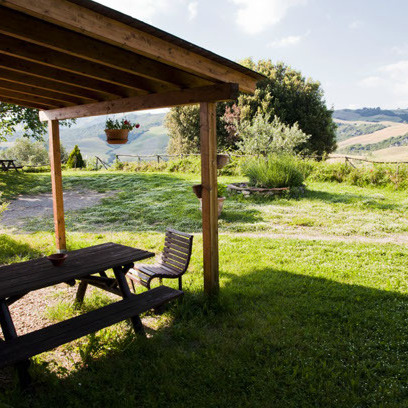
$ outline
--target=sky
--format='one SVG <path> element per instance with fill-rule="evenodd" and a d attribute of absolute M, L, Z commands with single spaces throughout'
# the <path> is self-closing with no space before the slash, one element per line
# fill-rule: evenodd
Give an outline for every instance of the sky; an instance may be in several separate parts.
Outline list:
<path fill-rule="evenodd" d="M 235 61 L 251 56 L 254 60 L 270 59 L 274 62 L 282 61 L 301 72 L 305 76 L 321 82 L 327 105 L 336 109 L 368 107 L 378 107 L 390 109 L 408 108 L 408 0 L 208 0 L 98 0 L 103 4 L 139 19 L 186 40 Z"/>

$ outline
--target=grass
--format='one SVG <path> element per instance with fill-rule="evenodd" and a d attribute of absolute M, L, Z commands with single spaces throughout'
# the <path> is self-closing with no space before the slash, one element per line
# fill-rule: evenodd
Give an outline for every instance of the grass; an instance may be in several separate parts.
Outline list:
<path fill-rule="evenodd" d="M 0 396 L 0 404 L 16 407 L 84 407 L 89 406 L 136 407 L 403 407 L 408 405 L 408 324 L 407 246 L 393 243 L 367 243 L 313 239 L 340 235 L 384 237 L 406 232 L 408 221 L 405 215 L 408 203 L 404 192 L 385 189 L 364 188 L 335 183 L 309 183 L 306 196 L 297 198 L 282 197 L 271 201 L 259 198 L 229 197 L 220 224 L 220 297 L 211 301 L 203 296 L 202 240 L 200 234 L 196 234 L 191 264 L 184 280 L 185 297 L 182 303 L 173 305 L 161 316 L 147 314 L 143 317 L 151 338 L 136 338 L 127 324 L 122 323 L 36 357 L 32 369 L 36 385 L 36 396 L 23 395 L 9 387 Z M 189 187 L 198 181 L 195 175 L 141 174 L 66 172 L 64 181 L 67 188 L 89 188 L 99 191 L 116 190 L 118 196 L 104 200 L 100 206 L 69 214 L 68 246 L 70 250 L 110 241 L 126 244 L 157 252 L 162 250 L 164 228 L 168 225 L 196 232 L 201 228 L 197 201 Z M 46 221 L 36 221 L 38 225 L 30 234 L 0 234 L 0 264 L 35 258 L 53 251 L 53 236 Z M 45 311 L 48 318 L 57 321 L 111 302 L 110 298 L 96 291 L 87 297 L 82 310 L 76 311 L 71 302 L 63 302 Z M 0 179 L 9 197 L 24 191 L 30 192 L 30 182 L 36 191 L 47 191 L 48 179 L 36 174 L 26 180 L 22 177 L 12 184 L 2 175 Z M 259 233 L 297 234 L 298 239 L 263 237 Z M 240 181 L 235 178 L 222 177 L 221 182 Z M 178 282 L 166 281 L 175 288 Z M 103 220 L 111 213 L 109 223 Z"/>
<path fill-rule="evenodd" d="M 202 297 L 201 241 L 197 237 L 191 266 L 185 282 L 186 295 L 182 304 L 173 306 L 153 324 L 154 336 L 148 339 L 135 338 L 127 325 L 117 326 L 63 347 L 68 355 L 76 351 L 81 357 L 69 371 L 59 370 L 52 364 L 53 351 L 37 357 L 34 367 L 38 390 L 34 401 L 23 397 L 16 391 L 7 390 L 0 400 L 13 406 L 45 407 L 63 404 L 68 407 L 96 406 L 149 407 L 165 406 L 224 407 L 248 406 L 267 407 L 329 407 L 379 406 L 402 407 L 408 400 L 406 378 L 408 374 L 407 321 L 408 315 L 407 248 L 403 246 L 292 240 L 222 236 L 220 240 L 221 278 L 221 293 L 218 302 L 210 303 Z M 74 233 L 69 234 L 69 247 L 75 248 L 109 240 L 160 250 L 163 234 L 133 234 L 124 232 L 99 236 Z M 30 246 L 34 254 L 50 245 L 51 235 L 12 236 L 16 243 Z M 71 315 L 73 308 L 65 307 L 53 316 L 59 320 Z M 95 297 L 88 300 L 88 307 L 94 307 L 102 299 Z"/>
<path fill-rule="evenodd" d="M 255 233 L 296 235 L 329 236 L 359 236 L 381 238 L 404 234 L 408 231 L 408 201 L 405 191 L 386 188 L 376 188 L 352 186 L 345 183 L 337 183 L 307 182 L 307 189 L 305 195 L 298 197 L 282 197 L 273 199 L 251 198 L 244 198 L 240 196 L 229 196 L 225 202 L 219 225 L 220 233 Z M 75 212 L 67 212 L 66 221 L 69 230 L 81 232 L 126 231 L 142 232 L 147 231 L 162 232 L 169 226 L 182 230 L 199 232 L 201 228 L 201 214 L 198 207 L 198 201 L 192 192 L 191 186 L 200 182 L 196 175 L 182 174 L 99 172 L 64 172 L 64 189 L 89 189 L 101 192 L 116 191 L 116 195 L 102 200 L 101 204 Z M 0 175 L 0 184 L 4 189 L 6 198 L 25 192 L 41 192 L 50 190 L 49 176 L 42 174 L 30 174 L 13 178 L 8 175 Z M 25 229 L 30 232 L 46 231 L 51 232 L 53 228 L 52 217 L 31 218 L 26 221 Z M 219 178 L 221 183 L 240 181 L 237 177 L 224 177 Z"/>

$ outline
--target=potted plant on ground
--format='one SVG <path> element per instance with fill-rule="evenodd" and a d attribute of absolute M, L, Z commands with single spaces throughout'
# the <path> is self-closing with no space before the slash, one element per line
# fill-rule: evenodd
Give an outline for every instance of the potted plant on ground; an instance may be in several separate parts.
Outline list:
<path fill-rule="evenodd" d="M 219 217 L 222 211 L 226 193 L 227 189 L 225 184 L 218 183 L 217 193 L 218 197 L 218 217 Z M 200 201 L 200 209 L 202 212 L 202 185 L 194 185 L 192 188 L 197 197 Z"/>
<path fill-rule="evenodd" d="M 116 120 L 108 118 L 105 125 L 105 131 L 107 138 L 107 142 L 110 144 L 123 144 L 127 143 L 128 139 L 129 132 L 135 128 L 139 128 L 141 124 L 137 123 L 132 123 L 125 118 L 120 121 L 116 119 Z"/>

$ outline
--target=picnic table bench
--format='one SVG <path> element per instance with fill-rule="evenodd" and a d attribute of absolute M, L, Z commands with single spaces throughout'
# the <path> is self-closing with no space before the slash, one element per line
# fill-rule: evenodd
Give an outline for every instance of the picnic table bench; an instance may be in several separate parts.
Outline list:
<path fill-rule="evenodd" d="M 139 316 L 142 312 L 159 307 L 171 300 L 180 297 L 184 292 L 162 286 L 138 295 L 131 293 L 125 275 L 132 266 L 134 262 L 152 257 L 154 253 L 113 243 L 107 243 L 69 252 L 65 263 L 58 267 L 52 265 L 46 258 L 42 258 L 0 267 L 0 323 L 4 337 L 4 341 L 0 341 L 0 366 L 15 364 L 18 371 L 21 387 L 27 387 L 30 382 L 30 376 L 28 372 L 29 358 L 35 355 L 46 351 L 126 319 L 130 317 L 135 331 L 144 334 L 144 329 Z M 74 280 L 86 279 L 90 284 L 89 279 L 94 274 L 99 274 L 101 278 L 107 278 L 98 284 L 102 289 L 109 288 L 113 292 L 121 295 L 123 299 L 115 303 L 21 336 L 17 335 L 8 306 L 20 299 L 29 292 L 64 282 L 70 283 Z M 107 277 L 105 271 L 113 268 L 115 279 Z"/>
<path fill-rule="evenodd" d="M 0 159 L 0 170 L 6 172 L 12 169 L 14 169 L 17 173 L 18 171 L 18 169 L 22 169 L 24 167 L 22 166 L 18 166 L 15 164 L 15 160 L 7 159 Z"/>

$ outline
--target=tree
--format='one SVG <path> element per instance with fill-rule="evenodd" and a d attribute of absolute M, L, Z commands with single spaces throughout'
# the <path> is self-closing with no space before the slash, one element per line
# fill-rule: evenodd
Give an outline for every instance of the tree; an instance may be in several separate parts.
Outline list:
<path fill-rule="evenodd" d="M 28 108 L 16 105 L 0 102 L 0 141 L 6 141 L 8 136 L 12 136 L 18 129 L 18 125 L 22 126 L 23 133 L 22 136 L 27 137 L 31 137 L 37 140 L 43 140 L 43 136 L 47 133 L 47 122 L 41 122 L 39 119 L 39 111 L 36 109 Z M 63 126 L 71 126 L 76 120 L 66 120 L 59 123 Z"/>
<path fill-rule="evenodd" d="M 0 157 L 7 159 L 14 159 L 21 165 L 34 166 L 49 165 L 49 154 L 46 146 L 44 142 L 36 141 L 32 141 L 26 138 L 18 138 L 11 147 L 4 150 L 0 152 Z M 67 154 L 65 148 L 61 144 L 61 159 L 64 163 L 67 159 Z"/>
<path fill-rule="evenodd" d="M 336 126 L 332 118 L 333 111 L 326 107 L 320 83 L 311 79 L 305 79 L 299 71 L 294 70 L 282 63 L 274 64 L 269 60 L 261 60 L 256 63 L 251 59 L 246 59 L 240 63 L 265 75 L 266 78 L 258 83 L 254 96 L 241 94 L 236 105 L 221 103 L 217 104 L 217 126 L 218 146 L 220 150 L 236 150 L 239 136 L 234 130 L 234 123 L 237 119 L 237 112 L 239 112 L 239 120 L 251 120 L 259 113 L 269 115 L 270 121 L 276 116 L 285 124 L 291 126 L 298 122 L 299 129 L 311 136 L 301 148 L 311 154 L 321 155 L 332 152 L 336 147 Z M 176 150 L 186 153 L 199 151 L 199 107 L 188 107 L 172 108 L 166 118 L 166 125 L 169 131 L 171 152 L 174 145 L 178 146 Z"/>
<path fill-rule="evenodd" d="M 279 154 L 292 155 L 299 151 L 299 147 L 305 144 L 311 136 L 305 134 L 299 127 L 297 123 L 291 126 L 282 123 L 276 115 L 272 121 L 268 114 L 264 115 L 259 112 L 252 121 L 246 120 L 237 125 L 237 132 L 240 137 L 241 141 L 237 143 L 242 153 L 250 155 L 265 156 L 273 154 Z"/>
<path fill-rule="evenodd" d="M 171 108 L 165 119 L 165 125 L 168 130 L 170 139 L 168 149 L 169 154 L 177 154 L 198 153 L 200 150 L 200 110 L 199 105 L 188 105 L 184 106 Z M 225 128 L 223 117 L 225 113 L 226 103 L 218 103 L 216 108 L 217 126 L 217 136 L 218 148 L 223 151 L 227 150 L 236 149 L 235 140 L 232 140 L 229 134 Z"/>
<path fill-rule="evenodd" d="M 66 164 L 67 168 L 82 168 L 86 166 L 85 162 L 82 157 L 82 155 L 78 146 L 76 144 L 74 148 L 72 151 L 69 156 Z"/>
<path fill-rule="evenodd" d="M 282 122 L 292 126 L 297 123 L 302 131 L 311 136 L 304 146 L 310 154 L 320 155 L 334 151 L 336 147 L 336 126 L 332 118 L 333 111 L 327 108 L 323 96 L 323 92 L 319 82 L 311 79 L 305 79 L 300 72 L 293 69 L 281 62 L 274 65 L 271 60 L 261 60 L 256 64 L 250 59 L 245 59 L 242 64 L 266 76 L 265 80 L 259 81 L 254 95 L 240 95 L 238 104 L 241 110 L 241 120 L 251 119 L 259 112 L 270 115 L 271 122 L 276 114 Z"/>

